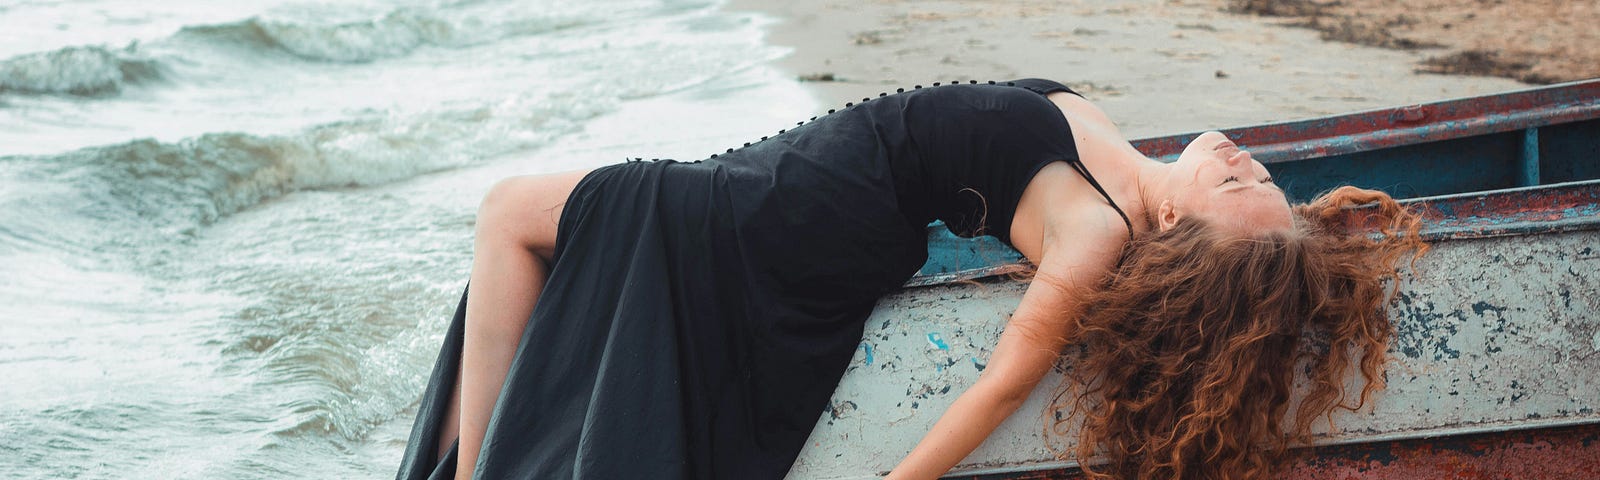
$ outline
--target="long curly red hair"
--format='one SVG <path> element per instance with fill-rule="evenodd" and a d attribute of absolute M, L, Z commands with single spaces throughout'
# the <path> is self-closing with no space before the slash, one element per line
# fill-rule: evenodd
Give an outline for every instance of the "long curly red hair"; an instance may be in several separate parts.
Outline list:
<path fill-rule="evenodd" d="M 1398 264 L 1410 255 L 1413 260 L 1428 248 L 1419 238 L 1420 218 L 1382 192 L 1345 187 L 1293 208 L 1298 224 L 1294 230 L 1246 237 L 1224 233 L 1191 215 L 1167 231 L 1142 234 L 1129 241 L 1103 287 L 1088 294 L 1086 314 L 1075 318 L 1070 342 L 1080 345 L 1063 356 L 1068 376 L 1052 405 L 1052 412 L 1075 411 L 1083 415 L 1058 415 L 1048 425 L 1063 435 L 1078 417 L 1084 420 L 1074 454 L 1091 479 L 1266 479 L 1286 461 L 1289 444 L 1306 440 L 1311 424 L 1338 408 L 1359 410 L 1384 383 L 1382 372 L 1393 327 L 1384 309 L 1393 296 Z M 1311 388 L 1296 406 L 1292 423 L 1286 423 L 1297 373 Z M 1350 396 L 1343 385 L 1353 364 L 1363 380 L 1359 395 Z M 1348 230 L 1355 224 L 1382 225 L 1380 235 Z"/>

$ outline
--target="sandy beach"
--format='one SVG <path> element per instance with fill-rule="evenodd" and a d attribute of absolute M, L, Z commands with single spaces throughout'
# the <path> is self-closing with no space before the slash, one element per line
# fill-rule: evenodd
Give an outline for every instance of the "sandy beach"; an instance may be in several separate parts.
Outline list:
<path fill-rule="evenodd" d="M 486 192 L 503 177 L 597 167 L 653 156 L 691 161 L 759 140 L 810 115 L 917 84 L 1041 77 L 1065 81 L 1104 108 L 1133 137 L 1198 131 L 1520 89 L 1557 73 L 1585 72 L 1546 60 L 1593 66 L 1594 3 L 1541 0 L 1406 0 L 1402 6 L 1427 5 L 1425 18 L 1376 0 L 854 0 L 778 1 L 605 0 L 548 2 L 535 9 L 518 0 L 451 2 L 299 0 L 121 2 L 56 0 L 0 3 L 0 262 L 1 375 L 11 389 L 0 400 L 0 470 L 6 478 L 167 479 L 393 478 L 472 265 L 477 212 Z M 855 430 L 817 454 L 861 479 L 889 468 L 976 373 L 1020 294 L 1019 283 L 996 282 L 983 293 L 950 290 L 963 307 L 884 311 L 916 321 L 903 370 L 888 369 L 893 349 L 880 350 L 879 377 L 853 377 L 891 393 L 861 398 L 896 399 L 915 381 L 919 400 L 893 406 L 843 401 L 824 415 L 896 421 L 897 429 Z M 1455 53 L 1489 52 L 1537 62 L 1490 77 L 1416 73 Z M 974 459 L 1053 459 L 1036 435 L 1042 424 L 1028 414 L 1016 416 L 1016 434 L 989 446 Z M 1571 392 L 1595 391 L 1591 376 L 1550 383 L 1530 369 L 1522 387 L 1483 389 L 1493 395 L 1534 394 L 1563 409 Z M 1485 288 L 1484 300 L 1521 293 L 1508 284 L 1449 278 Z M 930 338 L 925 320 L 965 322 Z M 1545 342 L 1549 322 L 1525 326 L 1529 341 Z M 813 462 L 794 478 L 834 478 Z M 1556 271 L 1577 253 L 1560 263 L 1526 263 L 1526 271 Z M 1263 11 L 1259 5 L 1297 5 L 1298 11 Z M 1493 407 L 1513 420 L 1531 411 Z M 1462 304 L 1454 310 L 1501 315 Z M 1025 410 L 1044 412 L 1043 395 Z"/>
<path fill-rule="evenodd" d="M 1531 85 L 1505 78 L 1417 73 L 1418 65 L 1436 54 L 1429 51 L 1389 49 L 1325 40 L 1317 30 L 1295 27 L 1292 22 L 1229 11 L 1224 2 L 1211 0 L 1147 1 L 938 0 L 911 2 L 900 0 L 789 2 L 777 0 L 732 0 L 727 9 L 757 11 L 775 17 L 779 23 L 769 28 L 770 44 L 794 48 L 779 64 L 812 87 L 823 110 L 901 87 L 937 82 L 1042 77 L 1067 82 L 1103 108 L 1133 138 L 1308 117 L 1526 88 Z"/>

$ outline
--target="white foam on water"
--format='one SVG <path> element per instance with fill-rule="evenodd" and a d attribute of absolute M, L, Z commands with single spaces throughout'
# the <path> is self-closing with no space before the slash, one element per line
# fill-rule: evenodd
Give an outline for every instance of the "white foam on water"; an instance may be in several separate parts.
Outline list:
<path fill-rule="evenodd" d="M 150 28 L 106 29 L 105 36 L 142 41 L 132 48 L 113 41 L 46 44 L 4 57 L 83 55 L 86 67 L 152 61 L 158 75 L 131 79 L 84 67 L 80 82 L 63 73 L 43 85 L 81 84 L 96 88 L 44 88 L 0 94 L 0 286 L 0 375 L 20 381 L 0 402 L 0 471 L 31 477 L 124 478 L 380 478 L 392 475 L 445 326 L 466 280 L 475 207 L 483 191 L 501 176 L 595 167 L 629 157 L 697 159 L 787 127 L 814 107 L 797 84 L 765 64 L 783 51 L 760 44 L 762 19 L 726 13 L 695 2 L 559 3 L 571 12 L 517 17 L 515 2 L 282 3 L 202 9 L 187 23 L 178 11 L 151 10 Z M 212 27 L 251 25 L 271 42 L 241 41 Z M 97 1 L 51 3 L 55 13 L 104 8 Z M 44 71 L 71 63 L 41 58 Z M 28 9 L 11 5 L 0 18 Z"/>
<path fill-rule="evenodd" d="M 288 4 L 229 23 L 188 25 L 167 36 L 130 44 L 74 45 L 0 58 L 0 154 L 38 155 L 146 138 L 169 143 L 208 133 L 284 134 L 375 112 L 389 113 L 452 109 L 461 104 L 477 106 L 541 91 L 572 91 L 572 81 L 589 81 L 601 90 L 610 85 L 568 64 L 616 60 L 650 68 L 686 67 L 708 72 L 725 71 L 727 61 L 760 61 L 770 56 L 761 45 L 736 38 L 749 28 L 734 29 L 731 35 L 686 31 L 678 19 L 707 15 L 707 4 L 618 0 L 606 2 L 479 2 L 426 9 L 413 5 L 352 3 Z M 662 57 L 681 57 L 667 65 Z"/>
<path fill-rule="evenodd" d="M 141 58 L 133 48 L 116 50 L 95 46 L 85 47 L 68 47 L 54 51 L 22 55 L 0 62 L 0 92 L 35 93 L 59 93 L 79 95 L 93 95 L 115 93 L 127 84 L 159 78 L 160 67 L 155 61 Z"/>

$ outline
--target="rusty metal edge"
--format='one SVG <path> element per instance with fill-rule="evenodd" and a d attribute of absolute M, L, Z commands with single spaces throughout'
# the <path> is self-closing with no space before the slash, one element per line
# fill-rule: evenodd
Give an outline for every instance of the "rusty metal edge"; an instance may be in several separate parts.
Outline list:
<path fill-rule="evenodd" d="M 1410 199 L 1399 202 L 1420 211 L 1428 225 L 1421 234 L 1428 242 L 1530 235 L 1600 229 L 1600 179 L 1564 183 Z"/>
<path fill-rule="evenodd" d="M 1228 135 L 1249 148 L 1265 163 L 1296 161 L 1308 155 L 1323 156 L 1337 155 L 1367 150 L 1511 131 L 1525 128 L 1600 118 L 1600 79 L 1591 79 L 1482 96 L 1466 97 L 1406 106 L 1381 108 L 1339 115 L 1222 129 Z M 1165 161 L 1181 152 L 1185 144 L 1201 132 L 1179 134 L 1133 140 L 1134 147 L 1152 158 Z"/>
<path fill-rule="evenodd" d="M 1030 267 L 1021 261 L 1001 264 L 930 275 L 917 275 L 913 277 L 904 284 L 903 288 L 917 287 L 937 285 L 967 281 L 1028 271 Z"/>
<path fill-rule="evenodd" d="M 1600 417 L 1588 418 L 1549 420 L 1528 423 L 1500 424 L 1487 427 L 1480 426 L 1447 428 L 1338 439 L 1331 441 L 1298 445 L 1291 448 L 1299 451 L 1370 444 L 1429 440 L 1468 436 L 1498 435 L 1512 433 L 1600 426 Z M 1055 461 L 1038 463 L 990 467 L 953 471 L 941 477 L 978 480 L 999 480 L 1010 474 L 1029 474 L 1057 472 L 1067 474 L 1081 470 L 1081 463 L 1076 461 Z"/>

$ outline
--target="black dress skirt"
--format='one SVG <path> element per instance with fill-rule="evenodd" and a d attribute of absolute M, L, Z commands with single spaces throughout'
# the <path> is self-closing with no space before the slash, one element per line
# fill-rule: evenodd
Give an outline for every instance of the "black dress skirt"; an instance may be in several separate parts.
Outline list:
<path fill-rule="evenodd" d="M 878 298 L 899 288 L 926 260 L 926 223 L 942 218 L 958 233 L 1005 235 L 1022 189 L 1044 163 L 1078 158 L 1065 119 L 1042 94 L 1067 89 L 1054 81 L 1028 80 L 1004 83 L 916 88 L 853 105 L 749 146 L 697 162 L 629 162 L 595 169 L 576 186 L 562 212 L 550 275 L 531 316 L 495 408 L 476 468 L 478 479 L 781 479 L 794 461 L 860 341 L 864 322 Z M 441 459 L 434 455 L 460 362 L 466 297 L 462 297 L 426 391 L 397 479 L 446 479 L 457 469 L 454 447 Z"/>

